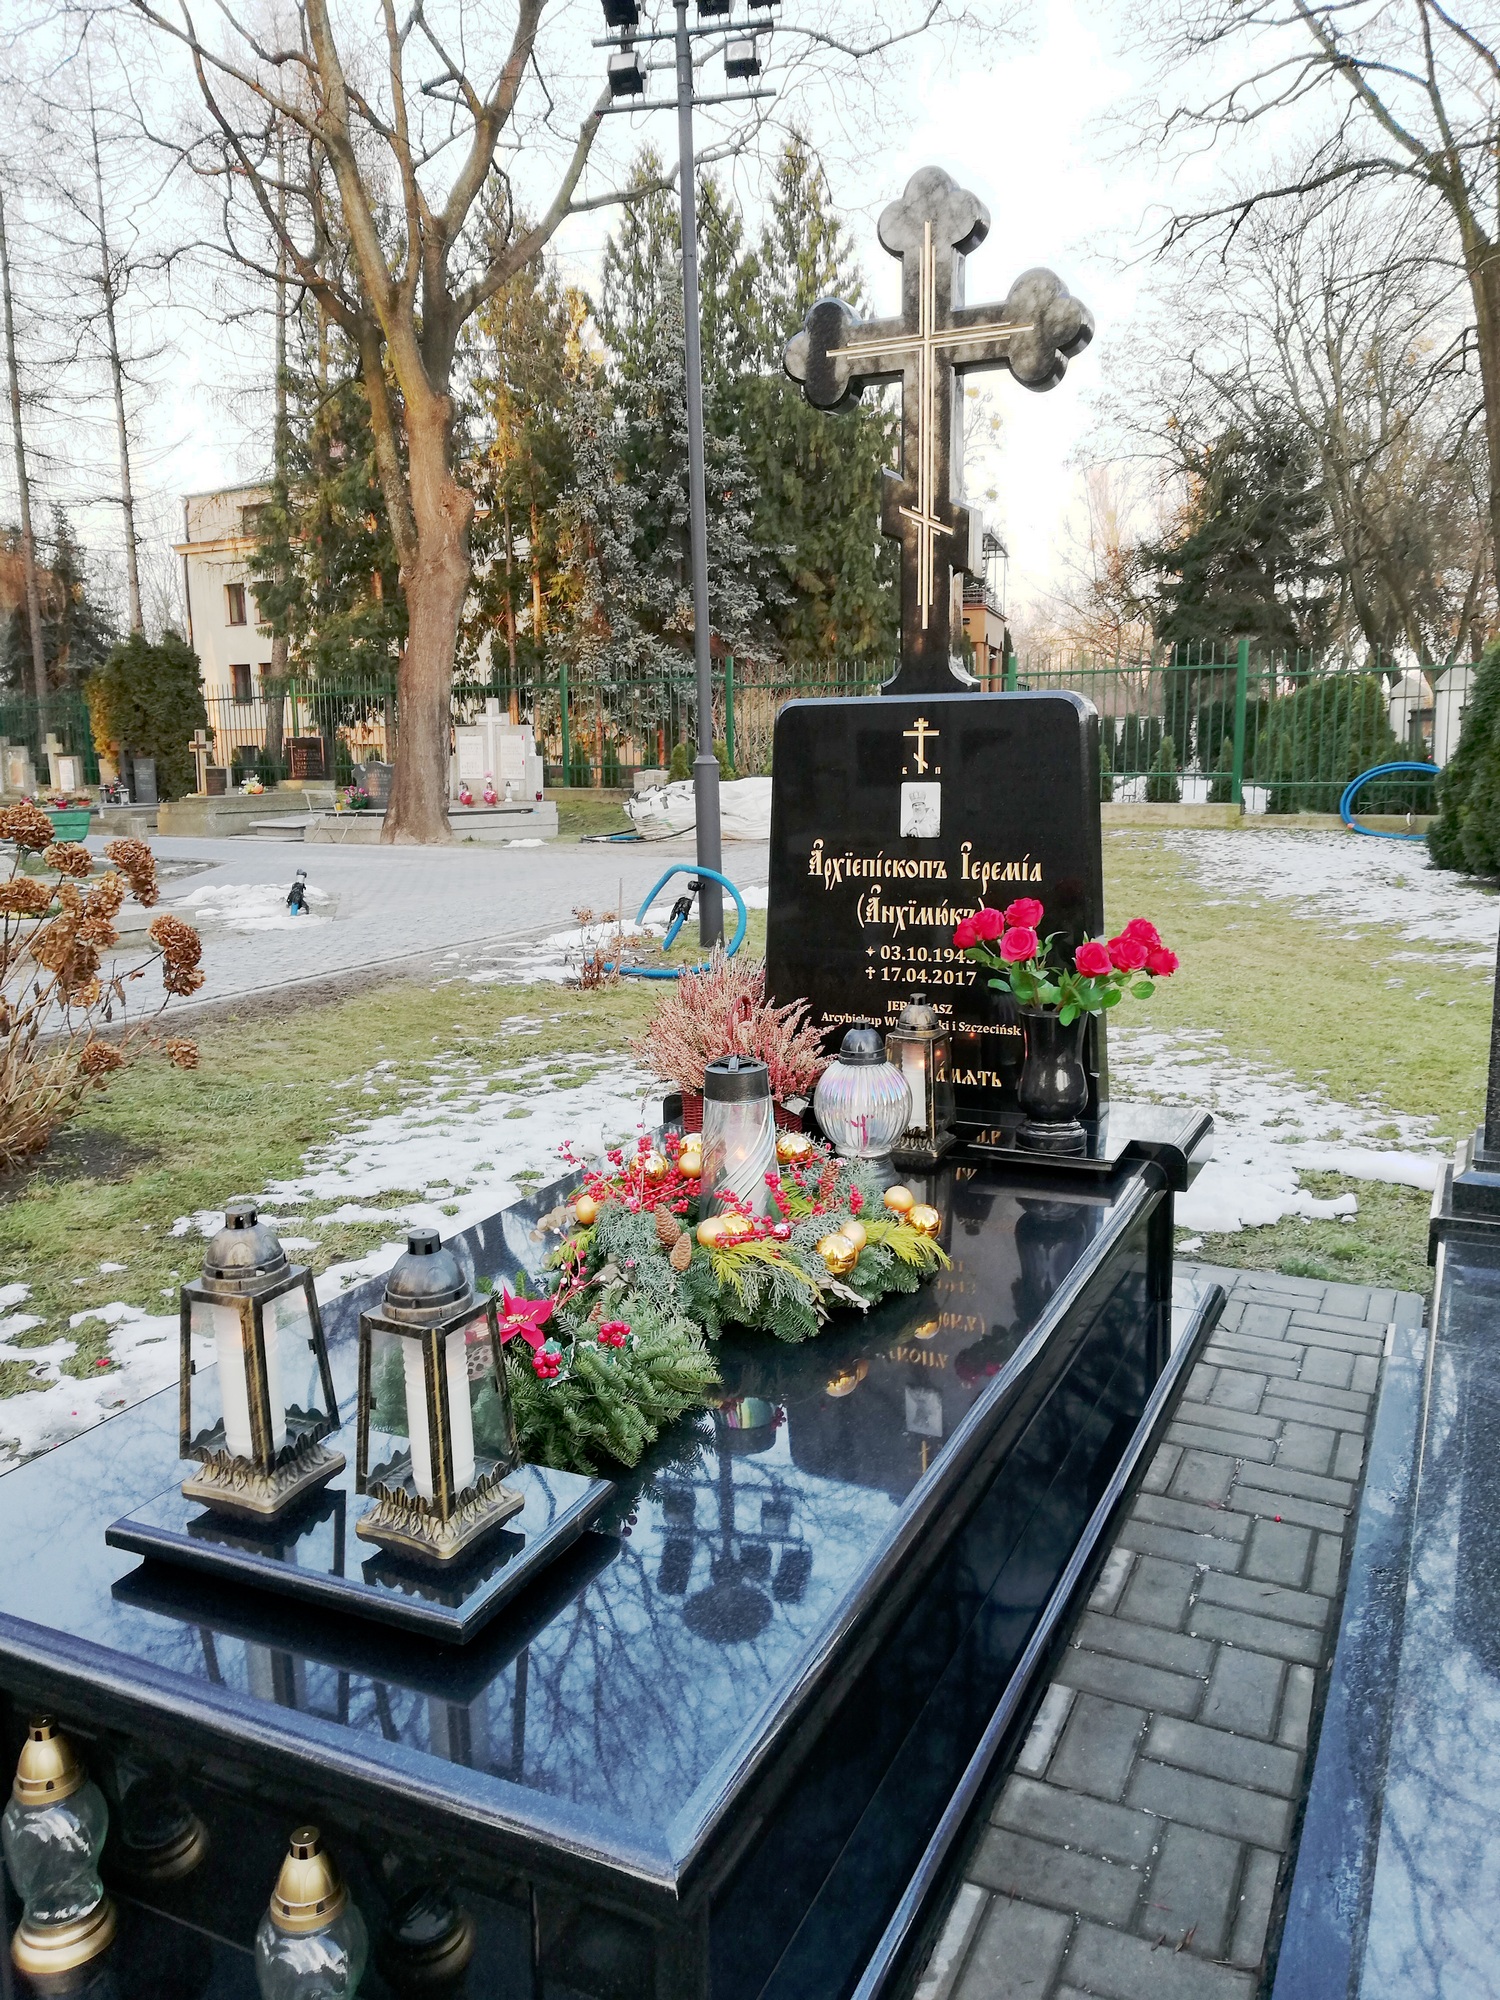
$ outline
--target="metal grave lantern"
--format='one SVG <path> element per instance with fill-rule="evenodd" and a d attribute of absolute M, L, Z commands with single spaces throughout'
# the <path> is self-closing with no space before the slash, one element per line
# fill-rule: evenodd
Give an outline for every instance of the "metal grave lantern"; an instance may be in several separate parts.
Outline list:
<path fill-rule="evenodd" d="M 355 1525 L 358 1536 L 421 1562 L 447 1562 L 517 1513 L 525 1497 L 502 1483 L 519 1461 L 501 1354 L 495 1298 L 477 1300 L 470 1280 L 434 1230 L 415 1230 L 389 1276 L 380 1308 L 360 1314 L 357 1489 L 377 1502 Z"/>
<path fill-rule="evenodd" d="M 931 1166 L 954 1144 L 953 1120 L 954 1112 L 950 1035 L 923 993 L 915 993 L 885 1038 L 888 1061 L 902 1073 L 911 1092 L 911 1121 L 892 1149 L 892 1159 L 899 1166 Z"/>
<path fill-rule="evenodd" d="M 729 1206 L 742 1206 L 754 1215 L 765 1214 L 770 1200 L 766 1176 L 776 1167 L 776 1141 L 768 1065 L 750 1056 L 732 1056 L 712 1061 L 705 1065 L 701 1181 L 702 1211 L 706 1218 Z"/>
<path fill-rule="evenodd" d="M 259 1218 L 256 1202 L 244 1196 L 226 1204 L 224 1226 L 208 1244 L 201 1277 L 181 1289 L 180 1453 L 200 1461 L 200 1469 L 182 1485 L 183 1494 L 217 1511 L 259 1519 L 274 1517 L 342 1470 L 346 1460 L 321 1441 L 339 1427 L 338 1408 L 312 1276 L 307 1267 L 290 1264 L 276 1233 Z M 193 1359 L 193 1340 L 211 1340 L 217 1362 L 216 1382 L 199 1381 Z"/>

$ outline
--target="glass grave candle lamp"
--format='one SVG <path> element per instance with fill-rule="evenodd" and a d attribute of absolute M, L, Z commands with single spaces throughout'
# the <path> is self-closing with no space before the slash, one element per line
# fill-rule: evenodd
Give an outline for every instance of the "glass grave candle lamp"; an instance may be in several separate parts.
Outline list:
<path fill-rule="evenodd" d="M 705 1069 L 700 1185 L 704 1218 L 732 1207 L 757 1216 L 767 1212 L 769 1197 L 766 1175 L 776 1167 L 775 1129 L 768 1066 L 761 1060 L 746 1056 L 732 1056 L 709 1062 Z"/>
<path fill-rule="evenodd" d="M 200 1469 L 182 1485 L 183 1494 L 216 1511 L 262 1520 L 276 1516 L 341 1471 L 346 1459 L 321 1441 L 339 1426 L 338 1409 L 311 1272 L 290 1262 L 274 1231 L 259 1218 L 255 1201 L 240 1197 L 226 1204 L 225 1224 L 207 1246 L 201 1279 L 183 1285 L 181 1295 L 180 1447 L 182 1456 L 200 1461 Z M 214 1377 L 199 1380 L 193 1358 L 194 1339 L 211 1341 L 218 1366 Z"/>
<path fill-rule="evenodd" d="M 446 1563 L 505 1522 L 524 1505 L 524 1496 L 502 1484 L 518 1457 L 498 1334 L 497 1303 L 492 1295 L 480 1301 L 454 1255 L 431 1229 L 411 1231 L 406 1251 L 390 1271 L 380 1308 L 360 1314 L 357 1489 L 377 1502 L 356 1524 L 356 1535 L 423 1563 Z"/>
<path fill-rule="evenodd" d="M 103 1889 L 98 1866 L 108 1824 L 107 1806 L 68 1739 L 50 1718 L 38 1717 L 29 1726 L 0 1830 L 6 1866 L 23 1906 L 23 1918 L 11 1941 L 12 1959 L 28 1977 L 66 1974 L 92 1961 L 108 1948 L 117 1930 L 115 1908 Z"/>
<path fill-rule="evenodd" d="M 814 1098 L 814 1112 L 820 1128 L 842 1157 L 874 1162 L 887 1160 L 896 1141 L 906 1131 L 912 1120 L 912 1093 L 902 1072 L 886 1059 L 880 1031 L 871 1026 L 857 1026 L 847 1029 L 840 1050 L 818 1081 Z"/>
<path fill-rule="evenodd" d="M 912 1106 L 910 1123 L 892 1148 L 892 1159 L 897 1166 L 932 1166 L 953 1144 L 954 1097 L 951 1076 L 951 1037 L 924 994 L 915 993 L 886 1037 L 886 1051 L 889 1062 L 900 1071 L 910 1089 Z"/>
<path fill-rule="evenodd" d="M 366 1927 L 315 1827 L 305 1826 L 294 1831 L 267 1909 L 258 1927 L 254 1951 L 256 1978 L 262 2000 L 354 2000 L 366 1966 L 368 1947 Z"/>

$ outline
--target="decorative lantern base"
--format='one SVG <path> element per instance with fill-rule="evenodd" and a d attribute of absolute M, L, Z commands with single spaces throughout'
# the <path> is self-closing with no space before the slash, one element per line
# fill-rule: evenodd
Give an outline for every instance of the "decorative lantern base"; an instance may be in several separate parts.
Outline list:
<path fill-rule="evenodd" d="M 900 1168 L 930 1169 L 936 1165 L 955 1143 L 956 1135 L 951 1131 L 940 1132 L 930 1141 L 924 1132 L 912 1131 L 903 1135 L 892 1148 L 891 1159 L 894 1165 Z"/>
<path fill-rule="evenodd" d="M 346 1458 L 314 1439 L 300 1441 L 287 1459 L 264 1474 L 253 1462 L 221 1451 L 205 1455 L 199 1470 L 181 1485 L 182 1495 L 215 1511 L 260 1521 L 278 1516 L 310 1492 L 326 1484 L 345 1467 Z"/>
<path fill-rule="evenodd" d="M 18 1969 L 30 1977 L 66 1974 L 86 1964 L 102 1954 L 114 1940 L 117 1924 L 116 1909 L 111 1899 L 106 1895 L 92 1910 L 80 1918 L 53 1925 L 39 1925 L 23 1919 L 12 1940 L 11 1956 Z"/>
<path fill-rule="evenodd" d="M 180 1824 L 151 1847 L 137 1847 L 122 1839 L 116 1858 L 119 1868 L 130 1884 L 146 1887 L 164 1886 L 182 1880 L 197 1868 L 207 1852 L 209 1841 L 207 1830 L 197 1815 L 184 1805 Z"/>
<path fill-rule="evenodd" d="M 446 1564 L 518 1513 L 525 1504 L 524 1494 L 503 1484 L 499 1466 L 478 1473 L 475 1483 L 462 1495 L 452 1514 L 445 1520 L 417 1493 L 408 1473 L 401 1479 L 398 1467 L 369 1488 L 375 1503 L 355 1525 L 356 1535 L 418 1562 Z"/>

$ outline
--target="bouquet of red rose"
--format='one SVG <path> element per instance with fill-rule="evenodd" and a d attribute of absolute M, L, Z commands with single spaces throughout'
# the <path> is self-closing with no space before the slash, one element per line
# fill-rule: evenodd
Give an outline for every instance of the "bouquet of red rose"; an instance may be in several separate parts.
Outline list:
<path fill-rule="evenodd" d="M 1068 1026 L 1083 1013 L 1101 1014 L 1119 1004 L 1127 992 L 1139 1000 L 1151 997 L 1156 979 L 1170 977 L 1179 968 L 1178 956 L 1165 947 L 1155 926 L 1145 918 L 1133 918 L 1115 938 L 1083 941 L 1073 952 L 1071 965 L 1057 947 L 1057 933 L 1043 937 L 1040 931 L 1045 906 L 1033 898 L 1020 898 L 1003 911 L 983 906 L 957 924 L 952 941 L 967 957 L 991 969 L 990 986 L 1011 994 L 1019 1006 L 1057 1012 L 1061 1025 Z"/>

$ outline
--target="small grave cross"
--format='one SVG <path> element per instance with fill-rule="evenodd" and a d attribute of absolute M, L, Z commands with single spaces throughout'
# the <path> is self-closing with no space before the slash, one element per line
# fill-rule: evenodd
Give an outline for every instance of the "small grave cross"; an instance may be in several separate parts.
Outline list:
<path fill-rule="evenodd" d="M 194 758 L 196 775 L 195 790 L 199 796 L 207 795 L 207 767 L 214 748 L 214 740 L 200 727 L 195 732 L 189 746 Z"/>
<path fill-rule="evenodd" d="M 826 411 L 849 407 L 874 383 L 902 383 L 902 471 L 885 473 L 881 529 L 902 543 L 902 656 L 900 670 L 883 691 L 902 695 L 975 686 L 954 657 L 953 573 L 982 574 L 981 521 L 955 495 L 962 471 L 961 398 L 955 396 L 954 376 L 1002 365 L 1034 391 L 1053 387 L 1093 336 L 1093 316 L 1048 269 L 1029 269 L 1015 281 L 1002 305 L 968 307 L 963 304 L 964 259 L 989 233 L 986 205 L 935 167 L 914 174 L 901 197 L 882 212 L 877 230 L 882 247 L 902 260 L 902 313 L 897 319 L 862 322 L 841 299 L 819 300 L 785 350 L 784 366 L 811 404 Z"/>

